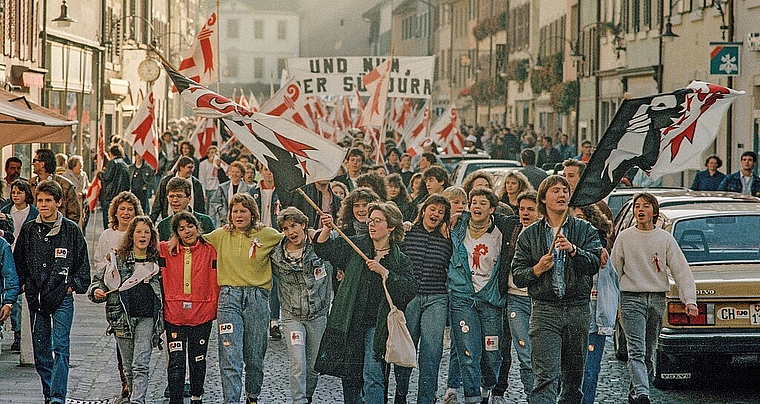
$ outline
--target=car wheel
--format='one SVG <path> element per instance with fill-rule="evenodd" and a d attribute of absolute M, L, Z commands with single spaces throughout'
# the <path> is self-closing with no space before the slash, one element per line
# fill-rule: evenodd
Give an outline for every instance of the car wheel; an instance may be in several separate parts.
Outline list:
<path fill-rule="evenodd" d="M 618 360 L 623 362 L 627 362 L 628 358 L 627 348 L 625 334 L 619 319 L 616 321 L 614 335 L 613 339 L 614 343 L 614 350 L 615 356 Z"/>

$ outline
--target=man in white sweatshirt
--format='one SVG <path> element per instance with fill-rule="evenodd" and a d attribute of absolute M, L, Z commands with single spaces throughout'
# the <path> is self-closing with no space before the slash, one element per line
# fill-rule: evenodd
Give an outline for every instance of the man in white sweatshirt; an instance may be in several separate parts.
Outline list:
<path fill-rule="evenodd" d="M 696 304 L 696 287 L 689 265 L 673 236 L 668 232 L 655 226 L 659 213 L 659 204 L 655 197 L 647 193 L 641 193 L 634 196 L 633 200 L 636 225 L 621 232 L 617 238 L 611 254 L 612 263 L 619 275 L 621 295 L 621 321 L 626 334 L 628 354 L 628 368 L 631 380 L 631 389 L 628 396 L 628 402 L 636 404 L 649 404 L 649 378 L 653 370 L 653 354 L 662 325 L 662 319 L 666 305 L 666 293 L 669 289 L 667 270 L 670 271 L 678 287 L 680 301 L 685 304 L 686 315 L 693 317 L 699 313 Z"/>

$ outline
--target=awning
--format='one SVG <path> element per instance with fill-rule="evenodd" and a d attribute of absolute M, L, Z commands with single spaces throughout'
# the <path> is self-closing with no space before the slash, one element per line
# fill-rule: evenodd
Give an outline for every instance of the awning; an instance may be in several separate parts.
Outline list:
<path fill-rule="evenodd" d="M 44 88 L 45 83 L 43 74 L 28 71 L 22 72 L 22 77 L 23 83 L 25 87 Z"/>
<path fill-rule="evenodd" d="M 22 143 L 67 143 L 71 141 L 72 135 L 72 127 L 78 123 L 76 120 L 71 120 L 48 109 L 28 101 L 25 97 L 0 89 L 0 146 Z"/>

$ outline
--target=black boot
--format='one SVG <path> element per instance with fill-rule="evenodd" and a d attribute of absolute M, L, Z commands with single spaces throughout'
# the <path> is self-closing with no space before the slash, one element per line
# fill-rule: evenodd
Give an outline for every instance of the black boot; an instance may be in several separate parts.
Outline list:
<path fill-rule="evenodd" d="M 20 352 L 21 335 L 21 331 L 14 331 L 14 340 L 11 346 L 10 350 L 13 352 Z"/>

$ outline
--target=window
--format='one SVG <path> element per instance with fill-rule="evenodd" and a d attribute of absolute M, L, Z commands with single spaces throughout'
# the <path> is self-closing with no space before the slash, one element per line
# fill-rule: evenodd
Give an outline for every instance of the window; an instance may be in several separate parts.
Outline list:
<path fill-rule="evenodd" d="M 226 66 L 224 70 L 224 75 L 227 77 L 233 77 L 233 78 L 238 76 L 238 61 L 237 57 L 228 57 L 227 60 Z"/>
<path fill-rule="evenodd" d="M 231 19 L 227 21 L 227 38 L 239 38 L 238 20 L 236 19 Z"/>
<path fill-rule="evenodd" d="M 287 21 L 283 20 L 281 20 L 277 22 L 277 36 L 279 40 L 285 40 L 287 35 Z"/>
<path fill-rule="evenodd" d="M 286 67 L 286 63 L 287 59 L 281 58 L 280 57 L 277 61 L 277 69 L 276 74 L 281 74 L 281 73 Z"/>
<path fill-rule="evenodd" d="M 254 23 L 253 27 L 254 33 L 254 38 L 257 39 L 263 39 L 264 27 L 264 21 L 262 20 L 255 20 Z"/>
<path fill-rule="evenodd" d="M 254 78 L 257 79 L 263 79 L 264 75 L 264 59 L 259 57 L 255 58 L 254 59 Z"/>

